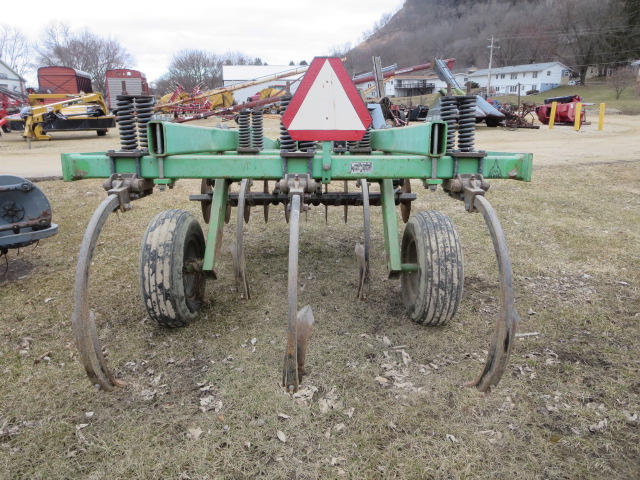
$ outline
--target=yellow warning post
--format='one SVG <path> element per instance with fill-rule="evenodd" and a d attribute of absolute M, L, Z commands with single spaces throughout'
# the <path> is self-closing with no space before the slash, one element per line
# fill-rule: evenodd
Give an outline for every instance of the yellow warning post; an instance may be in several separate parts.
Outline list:
<path fill-rule="evenodd" d="M 601 103 L 600 105 L 599 112 L 599 116 L 598 129 L 599 131 L 603 130 L 605 113 L 605 103 Z"/>
<path fill-rule="evenodd" d="M 554 125 L 556 115 L 557 103 L 558 102 L 552 102 L 551 110 L 550 114 L 549 123 L 549 129 L 552 129 Z"/>
<path fill-rule="evenodd" d="M 574 126 L 574 130 L 578 131 L 580 129 L 581 125 L 581 121 L 582 103 L 578 102 L 575 107 L 575 115 Z"/>

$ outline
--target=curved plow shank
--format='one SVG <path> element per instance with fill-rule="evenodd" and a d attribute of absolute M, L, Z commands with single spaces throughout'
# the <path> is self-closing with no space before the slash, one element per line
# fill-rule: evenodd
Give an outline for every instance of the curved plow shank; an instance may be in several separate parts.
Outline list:
<path fill-rule="evenodd" d="M 520 319 L 514 305 L 513 282 L 512 269 L 504 233 L 495 211 L 489 202 L 482 195 L 476 195 L 474 201 L 474 205 L 481 213 L 489 229 L 495 250 L 498 263 L 500 282 L 500 309 L 485 367 L 478 379 L 467 384 L 467 386 L 474 386 L 483 392 L 487 392 L 500 381 L 509 359 L 517 325 Z"/>
<path fill-rule="evenodd" d="M 246 272 L 246 262 L 244 252 L 243 235 L 244 237 L 244 224 L 247 219 L 246 198 L 246 194 L 249 188 L 249 179 L 242 179 L 240 191 L 238 198 L 237 213 L 236 236 L 236 242 L 230 248 L 233 260 L 234 274 L 236 285 L 236 289 L 242 298 L 246 299 L 250 299 L 250 293 L 249 284 Z"/>
<path fill-rule="evenodd" d="M 359 300 L 366 301 L 369 293 L 370 287 L 369 262 L 370 242 L 370 209 L 368 183 L 366 179 L 361 179 L 360 183 L 362 190 L 363 209 L 364 229 L 364 245 L 356 243 L 355 251 L 358 268 L 358 286 L 357 297 Z"/>
<path fill-rule="evenodd" d="M 300 195 L 293 195 L 291 203 L 289 249 L 288 284 L 288 330 L 287 347 L 284 359 L 283 378 L 282 385 L 291 396 L 296 392 L 304 374 L 304 363 L 312 325 L 314 321 L 312 310 L 308 305 L 297 311 L 298 264 L 299 236 L 301 201 Z"/>
<path fill-rule="evenodd" d="M 109 369 L 103 355 L 95 324 L 93 312 L 90 311 L 88 301 L 89 271 L 94 251 L 98 238 L 107 218 L 119 206 L 119 199 L 117 195 L 109 195 L 100 205 L 94 213 L 85 232 L 79 255 L 76 272 L 74 300 L 74 308 L 72 316 L 72 323 L 77 345 L 80 352 L 80 358 L 87 374 L 92 383 L 104 390 L 110 391 L 126 384 L 116 379 Z"/>

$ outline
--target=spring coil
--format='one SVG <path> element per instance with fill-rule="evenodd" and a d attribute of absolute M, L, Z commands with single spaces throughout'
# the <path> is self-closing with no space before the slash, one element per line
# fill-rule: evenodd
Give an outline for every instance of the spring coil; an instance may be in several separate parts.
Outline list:
<path fill-rule="evenodd" d="M 306 152 L 311 151 L 316 149 L 316 142 L 314 141 L 299 141 L 298 144 L 298 149 L 301 151 Z"/>
<path fill-rule="evenodd" d="M 132 97 L 122 95 L 116 96 L 117 120 L 120 138 L 121 150 L 126 151 L 136 150 L 137 146 L 137 142 L 135 122 L 135 116 L 134 101 Z"/>
<path fill-rule="evenodd" d="M 458 123 L 458 147 L 461 152 L 474 152 L 475 132 L 475 120 L 476 96 L 462 96 L 458 98 L 458 103 L 459 114 Z"/>
<path fill-rule="evenodd" d="M 358 143 L 358 147 L 364 149 L 370 149 L 371 147 L 371 126 L 369 126 L 366 131 L 363 137 Z"/>
<path fill-rule="evenodd" d="M 447 123 L 448 127 L 447 140 L 447 151 L 453 151 L 455 147 L 458 116 L 457 99 L 451 96 L 446 96 L 441 99 L 440 115 L 443 121 Z"/>
<path fill-rule="evenodd" d="M 135 105 L 137 122 L 138 140 L 140 149 L 148 150 L 147 130 L 147 126 L 153 114 L 153 108 L 155 104 L 155 98 L 152 96 L 137 96 L 135 99 Z"/>
<path fill-rule="evenodd" d="M 254 111 L 252 115 L 251 123 L 252 129 L 252 147 L 262 150 L 264 145 L 263 140 L 263 111 Z"/>
<path fill-rule="evenodd" d="M 239 128 L 239 148 L 248 148 L 251 146 L 250 141 L 251 141 L 250 134 L 251 136 L 250 127 L 250 112 L 247 110 L 241 110 L 238 115 L 237 121 Z"/>
<path fill-rule="evenodd" d="M 296 149 L 296 142 L 292 139 L 282 121 L 280 121 L 280 144 L 281 152 L 294 152 Z M 281 116 L 284 114 L 291 100 L 291 96 L 287 95 L 281 100 Z"/>

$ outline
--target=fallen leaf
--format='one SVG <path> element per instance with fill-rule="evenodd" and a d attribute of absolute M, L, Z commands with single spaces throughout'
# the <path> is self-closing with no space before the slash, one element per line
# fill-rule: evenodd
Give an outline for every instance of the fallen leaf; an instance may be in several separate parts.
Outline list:
<path fill-rule="evenodd" d="M 459 443 L 458 439 L 453 435 L 449 434 L 447 434 L 445 438 L 453 443 Z"/>
<path fill-rule="evenodd" d="M 285 420 L 290 418 L 289 416 L 283 413 L 278 413 L 278 418 L 282 419 L 286 419 Z"/>
<path fill-rule="evenodd" d="M 378 376 L 374 379 L 381 385 L 385 385 L 389 383 L 389 381 L 387 378 L 380 376 Z"/>
<path fill-rule="evenodd" d="M 386 346 L 390 346 L 391 344 L 391 342 L 389 338 L 385 336 L 383 338 L 383 344 Z"/>
<path fill-rule="evenodd" d="M 277 438 L 284 443 L 286 443 L 287 439 L 286 435 L 282 431 L 278 430 L 277 433 Z"/>
<path fill-rule="evenodd" d="M 596 433 L 603 430 L 607 428 L 608 424 L 608 422 L 606 418 L 596 424 L 590 425 L 587 429 L 592 433 Z"/>
<path fill-rule="evenodd" d="M 204 431 L 198 427 L 195 428 L 189 428 L 188 431 L 187 437 L 193 440 L 198 440 Z"/>

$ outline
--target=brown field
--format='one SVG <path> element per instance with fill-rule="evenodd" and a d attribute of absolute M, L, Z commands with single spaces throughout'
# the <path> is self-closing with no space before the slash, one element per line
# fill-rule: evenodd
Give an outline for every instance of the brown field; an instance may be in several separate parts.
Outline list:
<path fill-rule="evenodd" d="M 316 320 L 307 357 L 308 371 L 301 392 L 292 401 L 279 386 L 285 341 L 288 230 L 282 207 L 273 208 L 265 226 L 261 209 L 253 212 L 244 237 L 253 299 L 241 301 L 235 292 L 229 245 L 234 235 L 234 222 L 226 226 L 220 280 L 207 282 L 207 304 L 198 320 L 186 328 L 167 330 L 148 320 L 139 294 L 138 253 L 146 225 L 160 210 L 182 207 L 199 216 L 200 208 L 186 197 L 199 191 L 199 181 L 179 181 L 175 188 L 135 202 L 133 211 L 111 216 L 100 239 L 92 268 L 91 301 L 112 368 L 128 385 L 112 393 L 96 391 L 87 379 L 77 356 L 70 324 L 75 264 L 84 228 L 105 194 L 100 180 L 38 182 L 50 201 L 61 233 L 33 247 L 8 252 L 7 267 L 0 265 L 0 479 L 45 479 L 390 478 L 640 479 L 640 116 L 609 116 L 602 133 L 592 123 L 576 133 L 571 127 L 510 132 L 479 126 L 476 147 L 493 151 L 534 152 L 533 182 L 494 181 L 487 195 L 501 218 L 510 249 L 521 325 L 509 366 L 499 386 L 488 396 L 461 385 L 480 374 L 497 310 L 498 275 L 492 244 L 480 215 L 466 213 L 461 203 L 413 185 L 419 196 L 412 209 L 438 209 L 451 217 L 458 228 L 465 256 L 464 298 L 457 315 L 446 327 L 428 328 L 412 323 L 403 310 L 399 281 L 386 279 L 381 214 L 372 211 L 372 284 L 369 302 L 357 302 L 354 244 L 362 238 L 362 210 L 350 208 L 348 225 L 342 222 L 342 209 L 330 209 L 327 227 L 322 206 L 311 210 L 301 226 L 299 303 L 312 305 Z M 118 149 L 115 129 L 101 139 L 89 133 L 56 134 L 53 141 L 35 143 L 29 152 L 16 132 L 0 136 L 0 172 L 42 177 L 58 175 L 60 152 Z M 269 137 L 278 134 L 275 120 L 265 130 Z"/>

